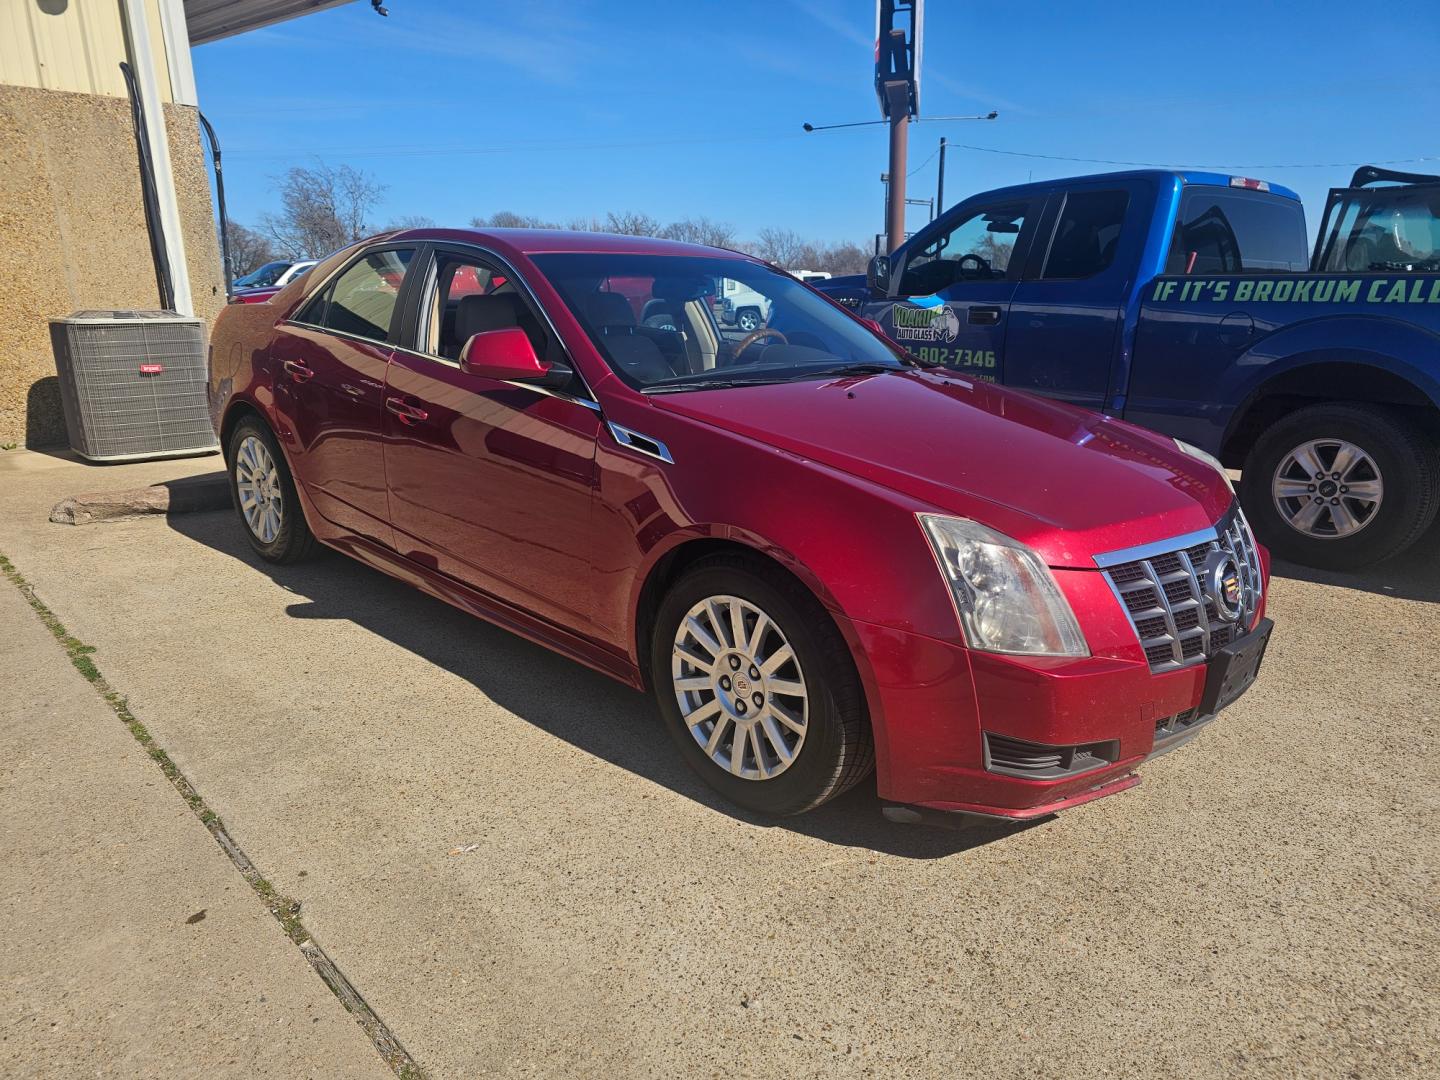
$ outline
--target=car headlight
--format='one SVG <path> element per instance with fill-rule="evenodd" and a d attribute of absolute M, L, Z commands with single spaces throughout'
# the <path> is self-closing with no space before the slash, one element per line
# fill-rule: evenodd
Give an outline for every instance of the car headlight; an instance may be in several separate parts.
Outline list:
<path fill-rule="evenodd" d="M 971 648 L 998 653 L 1074 656 L 1089 656 L 1088 646 L 1073 613 L 1050 572 L 1034 551 L 1010 538 L 968 519 L 921 513 L 917 516 L 948 585 L 967 641 Z"/>
<path fill-rule="evenodd" d="M 1234 494 L 1234 485 L 1225 468 L 1219 459 L 1205 451 L 1193 445 L 1176 438 L 1172 440 L 1181 452 L 1213 467 L 1225 481 Z"/>

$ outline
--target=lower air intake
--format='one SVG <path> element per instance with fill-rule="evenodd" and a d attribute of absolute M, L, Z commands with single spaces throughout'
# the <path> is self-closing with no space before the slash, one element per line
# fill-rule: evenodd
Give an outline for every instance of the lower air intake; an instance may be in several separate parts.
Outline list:
<path fill-rule="evenodd" d="M 1119 758 L 1119 745 L 1116 740 L 1082 745 L 1054 746 L 1035 743 L 987 732 L 985 736 L 985 767 L 990 772 L 1033 779 L 1054 779 L 1077 775 L 1112 763 Z"/>

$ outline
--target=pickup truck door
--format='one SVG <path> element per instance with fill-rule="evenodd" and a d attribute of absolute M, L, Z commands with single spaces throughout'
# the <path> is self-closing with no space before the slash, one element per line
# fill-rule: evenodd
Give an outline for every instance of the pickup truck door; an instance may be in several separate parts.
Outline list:
<path fill-rule="evenodd" d="M 990 202 L 982 205 L 961 204 L 926 228 L 899 249 L 893 259 L 891 295 L 868 304 L 862 313 L 878 322 L 891 338 L 918 356 L 990 381 L 1002 378 L 1010 304 L 1033 234 L 1043 196 Z"/>
<path fill-rule="evenodd" d="M 1143 181 L 1101 182 L 1070 187 L 1053 195 L 1012 300 L 1003 383 L 1100 411 L 1105 407 L 1112 367 L 1121 338 L 1122 320 L 1146 236 L 1150 202 Z"/>

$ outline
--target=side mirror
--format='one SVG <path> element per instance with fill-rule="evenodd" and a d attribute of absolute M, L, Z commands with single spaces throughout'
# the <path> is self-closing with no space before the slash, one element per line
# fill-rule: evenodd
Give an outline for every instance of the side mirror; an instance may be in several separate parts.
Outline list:
<path fill-rule="evenodd" d="M 460 353 L 459 362 L 462 372 L 495 380 L 527 382 L 551 388 L 566 385 L 574 374 L 565 364 L 541 362 L 526 332 L 516 326 L 475 334 L 467 340 Z"/>
<path fill-rule="evenodd" d="M 871 258 L 867 266 L 866 277 L 866 284 L 873 293 L 888 294 L 890 281 L 891 267 L 889 256 L 883 255 L 877 255 Z"/>

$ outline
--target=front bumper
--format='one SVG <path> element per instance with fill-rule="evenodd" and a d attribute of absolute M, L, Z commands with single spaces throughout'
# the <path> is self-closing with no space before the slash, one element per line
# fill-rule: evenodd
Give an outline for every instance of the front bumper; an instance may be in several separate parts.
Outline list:
<path fill-rule="evenodd" d="M 1140 781 L 1134 769 L 1145 760 L 1187 742 L 1215 718 L 1198 714 L 1208 670 L 1204 662 L 1162 671 L 1150 669 L 1133 628 L 1102 574 L 1089 571 L 1059 572 L 1060 585 L 1083 622 L 1094 655 L 1085 658 L 1015 657 L 972 651 L 958 644 L 872 624 L 856 624 L 876 739 L 879 797 L 901 809 L 888 815 L 905 821 L 905 809 L 1023 821 L 1052 814 L 1132 787 Z M 1039 748 L 1086 747 L 1099 757 L 1082 757 L 1083 771 L 1037 778 L 1007 773 L 991 752 L 999 744 Z M 1264 618 L 1263 601 L 1247 631 Z"/>

